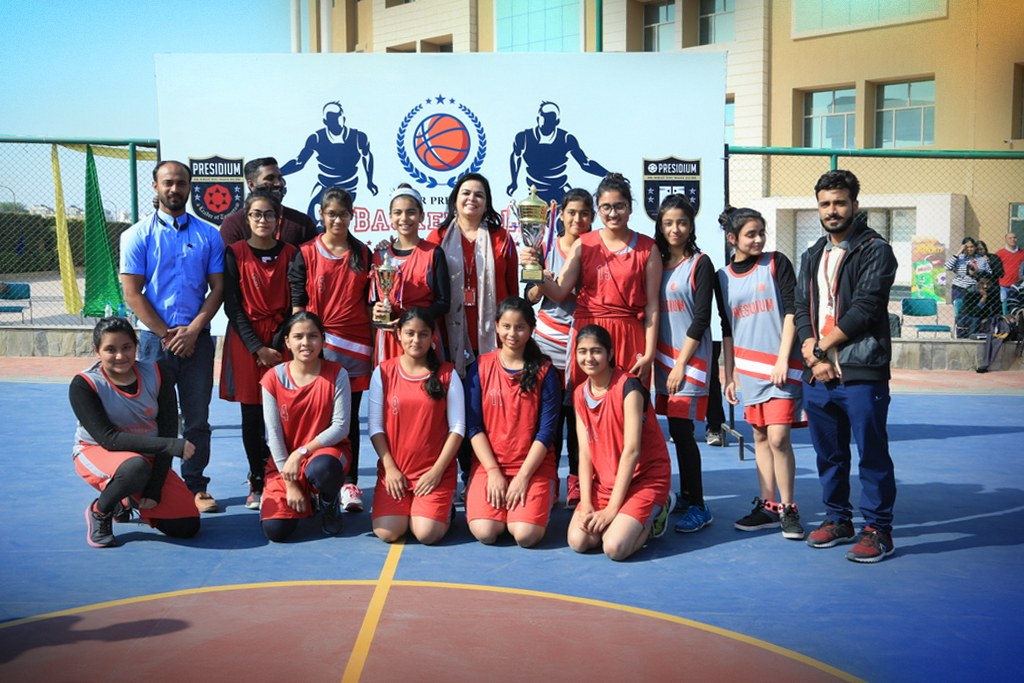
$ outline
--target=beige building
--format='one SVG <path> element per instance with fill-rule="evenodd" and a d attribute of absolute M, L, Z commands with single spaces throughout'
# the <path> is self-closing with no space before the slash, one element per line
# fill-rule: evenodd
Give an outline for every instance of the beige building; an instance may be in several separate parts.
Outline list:
<path fill-rule="evenodd" d="M 726 141 L 735 146 L 854 150 L 918 150 L 1024 151 L 1024 0 L 665 0 L 413 0 L 309 0 L 311 51 L 360 52 L 589 51 L 728 51 Z M 1024 235 L 1024 160 L 839 158 L 839 166 L 853 169 L 863 179 L 862 207 L 871 210 L 871 224 L 889 236 L 907 267 L 898 279 L 909 282 L 910 240 L 913 235 L 934 237 L 944 244 L 957 244 L 964 235 L 980 236 L 996 251 L 1010 227 Z M 830 166 L 828 157 L 770 157 L 735 154 L 730 157 L 730 198 L 733 204 L 754 205 L 766 214 L 781 249 L 792 254 L 817 235 L 819 228 L 810 195 L 815 178 Z"/>

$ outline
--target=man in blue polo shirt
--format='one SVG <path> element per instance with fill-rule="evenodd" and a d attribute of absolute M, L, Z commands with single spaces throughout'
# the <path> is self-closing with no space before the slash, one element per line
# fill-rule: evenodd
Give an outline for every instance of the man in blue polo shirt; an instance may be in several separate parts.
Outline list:
<path fill-rule="evenodd" d="M 153 187 L 159 201 L 158 211 L 129 228 L 121 236 L 121 279 L 126 303 L 139 319 L 141 332 L 138 357 L 142 360 L 159 362 L 165 380 L 176 384 L 184 427 L 184 437 L 196 446 L 195 454 L 181 465 L 182 478 L 194 495 L 197 508 L 202 512 L 217 512 L 217 502 L 206 490 L 210 479 L 203 474 L 209 460 L 211 431 L 208 418 L 213 382 L 214 346 L 209 327 L 210 321 L 223 302 L 224 244 L 216 228 L 185 211 L 192 184 L 189 167 L 177 161 L 161 161 L 155 169 Z"/>

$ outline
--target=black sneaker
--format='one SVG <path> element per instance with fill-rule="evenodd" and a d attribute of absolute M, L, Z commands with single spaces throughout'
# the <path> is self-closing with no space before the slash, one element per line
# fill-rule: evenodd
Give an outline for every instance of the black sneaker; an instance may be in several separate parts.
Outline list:
<path fill-rule="evenodd" d="M 111 513 L 103 514 L 95 510 L 96 499 L 88 505 L 85 513 L 85 517 L 87 524 L 87 541 L 89 545 L 99 548 L 106 547 L 115 546 L 116 540 L 112 532 L 113 514 Z"/>
<path fill-rule="evenodd" d="M 338 535 L 342 533 L 344 529 L 344 523 L 339 496 L 333 501 L 329 503 L 319 500 L 321 511 L 321 527 L 324 534 L 329 535 Z"/>
<path fill-rule="evenodd" d="M 131 521 L 137 505 L 133 498 L 126 498 L 117 502 L 112 513 L 113 521 L 119 523 L 127 523 Z"/>
<path fill-rule="evenodd" d="M 783 536 L 788 539 L 799 540 L 803 539 L 805 534 L 804 530 L 800 522 L 800 517 L 797 508 L 795 504 L 783 504 L 780 516 L 780 522 Z"/>
<path fill-rule="evenodd" d="M 770 528 L 780 527 L 780 518 L 778 514 L 770 511 L 765 508 L 765 502 L 757 496 L 753 501 L 754 507 L 751 513 L 734 523 L 734 527 L 738 530 L 745 531 L 753 531 Z"/>

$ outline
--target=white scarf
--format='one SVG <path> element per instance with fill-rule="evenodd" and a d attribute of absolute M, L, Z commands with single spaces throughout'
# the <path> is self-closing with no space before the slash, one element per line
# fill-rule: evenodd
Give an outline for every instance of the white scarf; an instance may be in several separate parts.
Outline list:
<path fill-rule="evenodd" d="M 450 278 L 451 298 L 449 313 L 445 317 L 451 360 L 461 378 L 465 377 L 466 368 L 472 360 L 472 345 L 467 329 L 465 311 L 465 289 L 462 232 L 454 221 L 442 239 L 441 245 L 447 260 Z M 474 250 L 477 276 L 476 300 L 478 312 L 478 350 L 481 355 L 497 348 L 495 328 L 496 295 L 494 256 L 489 232 L 482 224 L 478 232 Z"/>

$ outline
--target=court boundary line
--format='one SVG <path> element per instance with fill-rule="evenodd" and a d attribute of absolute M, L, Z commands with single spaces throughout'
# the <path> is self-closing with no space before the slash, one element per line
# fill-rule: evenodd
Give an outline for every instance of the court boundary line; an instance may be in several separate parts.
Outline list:
<path fill-rule="evenodd" d="M 679 624 L 748 644 L 799 662 L 850 683 L 868 683 L 865 680 L 820 661 L 792 650 L 744 634 L 663 612 L 590 598 L 519 588 L 473 584 L 407 580 L 396 580 L 388 579 L 380 605 L 383 609 L 383 600 L 393 586 L 408 587 L 439 588 L 511 594 L 557 600 L 629 613 Z M 0 630 L 47 619 L 168 598 L 218 592 L 266 588 L 319 586 L 378 586 L 381 580 L 298 580 L 300 581 L 267 582 L 210 586 L 133 597 L 77 607 L 0 623 Z M 394 553 L 394 564 L 389 575 L 393 577 L 402 548 L 397 540 L 390 550 L 381 574 L 383 578 Z M 361 637 L 370 617 L 369 609 L 359 636 Z M 374 631 L 380 616 L 378 612 L 373 622 Z M 348 676 L 352 658 L 344 674 Z M 374 598 L 378 595 L 379 589 L 374 591 Z"/>
<path fill-rule="evenodd" d="M 404 546 L 404 536 L 393 543 L 389 551 L 369 604 L 342 678 L 342 683 L 358 683 L 365 665 L 388 594 L 393 583 L 394 577 Z"/>

